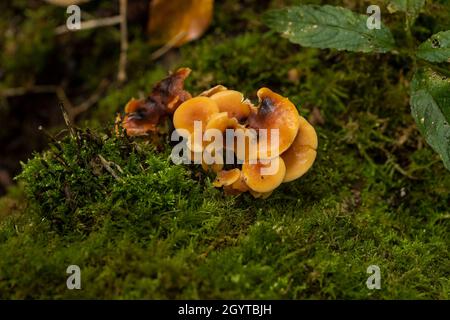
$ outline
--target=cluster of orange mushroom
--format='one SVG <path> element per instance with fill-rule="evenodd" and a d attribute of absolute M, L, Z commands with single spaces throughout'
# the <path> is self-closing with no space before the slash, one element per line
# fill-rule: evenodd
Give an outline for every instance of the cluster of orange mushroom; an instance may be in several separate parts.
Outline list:
<path fill-rule="evenodd" d="M 232 150 L 225 150 L 234 154 L 235 161 L 225 169 L 224 162 L 206 164 L 201 155 L 203 169 L 217 174 L 213 186 L 224 189 L 226 194 L 240 194 L 248 191 L 256 198 L 266 198 L 283 183 L 292 181 L 299 178 L 309 170 L 315 161 L 318 142 L 315 130 L 307 120 L 299 115 L 298 111 L 292 102 L 267 88 L 260 88 L 257 93 L 260 102 L 256 107 L 238 91 L 228 89 L 220 85 L 193 97 L 183 89 L 183 82 L 191 70 L 183 68 L 161 82 L 166 85 L 157 85 L 150 97 L 144 101 L 132 100 L 127 106 L 123 125 L 129 135 L 141 135 L 153 130 L 162 116 L 172 115 L 174 130 L 188 132 L 187 145 L 192 157 L 199 153 L 203 154 L 208 148 L 203 139 L 194 137 L 200 133 L 196 129 L 196 123 L 202 123 L 200 134 L 202 136 L 210 129 L 218 130 L 225 136 L 225 131 L 234 130 L 256 133 L 255 142 L 255 152 L 250 152 L 252 142 L 248 139 L 243 146 L 232 144 Z M 229 148 L 228 144 L 222 144 L 223 150 Z M 157 100 L 154 95 L 166 98 Z M 161 92 L 161 88 L 167 91 Z"/>

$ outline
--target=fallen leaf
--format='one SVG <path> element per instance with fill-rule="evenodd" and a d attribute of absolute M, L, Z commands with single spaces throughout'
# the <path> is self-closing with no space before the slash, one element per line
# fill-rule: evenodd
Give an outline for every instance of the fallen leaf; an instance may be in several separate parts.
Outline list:
<path fill-rule="evenodd" d="M 170 42 L 173 47 L 178 47 L 190 41 L 197 39 L 203 34 L 210 24 L 212 19 L 214 0 L 152 0 L 150 7 L 150 11 L 148 27 L 147 29 L 150 37 L 150 44 L 155 45 L 165 45 Z"/>

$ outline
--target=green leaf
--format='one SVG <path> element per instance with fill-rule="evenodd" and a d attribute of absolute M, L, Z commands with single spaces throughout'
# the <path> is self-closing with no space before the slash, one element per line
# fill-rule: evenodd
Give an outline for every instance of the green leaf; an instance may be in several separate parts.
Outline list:
<path fill-rule="evenodd" d="M 446 168 L 450 171 L 450 79 L 447 78 L 429 69 L 419 69 L 414 76 L 411 87 L 411 104 L 412 114 L 420 131 L 424 136 L 427 142 L 441 157 Z"/>
<path fill-rule="evenodd" d="M 339 7 L 329 6 L 300 5 L 271 11 L 264 14 L 263 18 L 266 24 L 271 28 L 281 33 L 292 42 L 306 47 L 325 48 L 331 48 L 359 52 L 386 52 L 392 49 L 395 43 L 390 30 L 381 24 L 381 29 L 368 29 L 367 24 L 368 16 L 355 13 L 347 9 Z"/>
<path fill-rule="evenodd" d="M 432 36 L 426 41 L 420 45 L 417 51 L 417 56 L 422 59 L 427 60 L 431 62 L 446 62 L 444 61 L 450 62 L 450 30 L 446 31 L 440 32 Z"/>
<path fill-rule="evenodd" d="M 422 9 L 425 4 L 425 0 L 391 0 L 388 9 L 390 12 L 401 11 L 405 12 L 408 16 L 412 18 L 412 20 L 415 20 L 419 14 L 421 9 Z"/>

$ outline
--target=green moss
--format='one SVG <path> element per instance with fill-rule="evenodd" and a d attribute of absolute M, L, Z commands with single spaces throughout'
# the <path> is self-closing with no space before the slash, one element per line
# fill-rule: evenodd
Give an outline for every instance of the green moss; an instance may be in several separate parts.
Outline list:
<path fill-rule="evenodd" d="M 259 10 L 219 4 L 228 14 L 217 18 L 211 31 L 203 38 L 182 48 L 179 58 L 168 67 L 187 66 L 194 70 L 187 87 L 195 94 L 218 83 L 243 91 L 254 100 L 258 87 L 267 86 L 289 97 L 304 116 L 310 116 L 314 106 L 320 110 L 325 124 L 316 125 L 319 138 L 318 158 L 311 171 L 299 180 L 283 185 L 266 200 L 255 200 L 251 196 L 227 197 L 211 186 L 210 179 L 194 166 L 174 166 L 169 159 L 169 148 L 157 154 L 146 142 L 114 137 L 110 134 L 115 112 L 120 110 L 129 98 L 145 95 L 166 71 L 158 65 L 131 69 L 129 82 L 122 89 L 111 88 L 86 123 L 91 127 L 103 127 L 109 130 L 76 130 L 78 138 L 66 137 L 61 143 L 27 162 L 19 179 L 25 183 L 26 205 L 14 208 L 11 203 L 25 202 L 19 188 L 0 203 L 0 260 L 0 298 L 246 298 L 305 299 L 318 298 L 449 299 L 449 208 L 450 176 L 436 155 L 426 144 L 412 125 L 407 96 L 411 61 L 392 55 L 363 55 L 301 48 L 264 29 L 256 20 Z M 80 265 L 82 272 L 82 290 L 66 290 L 66 267 L 72 264 Z M 449 19 L 440 14 L 423 13 L 419 20 L 418 31 L 444 24 Z M 367 290 L 367 266 L 377 264 L 382 271 L 381 290 Z M 129 65 L 140 65 L 150 49 L 141 41 L 136 40 Z M 300 79 L 289 80 L 288 73 L 295 68 Z M 401 30 L 401 17 L 394 17 L 391 22 Z M 99 154 L 107 161 L 114 175 L 100 161 Z M 274 1 L 266 7 L 284 5 L 284 1 Z M 236 29 L 226 29 L 231 19 Z"/>

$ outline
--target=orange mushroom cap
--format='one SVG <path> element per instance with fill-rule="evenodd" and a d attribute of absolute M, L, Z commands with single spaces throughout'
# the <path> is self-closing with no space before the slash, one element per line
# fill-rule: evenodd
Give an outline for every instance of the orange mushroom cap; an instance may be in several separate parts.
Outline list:
<path fill-rule="evenodd" d="M 239 179 L 234 182 L 231 186 L 231 188 L 239 192 L 245 192 L 249 190 L 249 188 L 247 184 L 245 183 L 245 179 L 241 170 L 241 173 Z"/>
<path fill-rule="evenodd" d="M 300 117 L 296 107 L 287 99 L 267 88 L 262 88 L 257 92 L 260 102 L 259 107 L 253 109 L 248 118 L 249 127 L 256 129 L 267 129 L 266 139 L 261 139 L 258 143 L 258 158 L 271 158 L 279 155 L 288 149 L 293 142 L 297 134 L 300 123 Z M 271 142 L 272 133 L 271 129 L 278 130 L 279 142 L 278 146 L 272 147 Z"/>
<path fill-rule="evenodd" d="M 300 117 L 300 124 L 298 132 L 296 138 L 295 142 L 297 145 L 304 146 L 308 146 L 315 150 L 317 149 L 318 145 L 318 140 L 316 132 L 314 128 L 304 117 Z"/>
<path fill-rule="evenodd" d="M 239 169 L 235 168 L 236 169 L 228 170 L 223 170 L 219 172 L 213 184 L 216 187 L 229 186 L 236 182 L 240 177 L 241 176 L 241 172 Z"/>
<path fill-rule="evenodd" d="M 199 96 L 203 96 L 210 97 L 215 94 L 219 92 L 228 90 L 225 86 L 221 85 L 217 85 L 213 87 L 207 90 L 206 90 L 199 94 Z"/>
<path fill-rule="evenodd" d="M 242 171 L 240 171 L 240 175 L 238 179 L 230 185 L 226 186 L 223 187 L 226 194 L 231 195 L 238 195 L 245 192 L 250 191 L 249 187 L 247 185 L 244 180 L 244 175 L 243 177 Z"/>
<path fill-rule="evenodd" d="M 285 175 L 286 169 L 284 162 L 280 157 L 277 157 L 263 162 L 259 160 L 257 163 L 253 164 L 246 162 L 242 165 L 242 171 L 244 178 L 245 183 L 247 184 L 249 188 L 256 192 L 264 193 L 272 191 L 278 187 L 283 181 Z M 271 171 L 270 174 L 265 174 L 263 170 Z"/>
<path fill-rule="evenodd" d="M 243 93 L 233 90 L 226 90 L 215 93 L 210 97 L 217 103 L 220 112 L 226 112 L 230 118 L 235 118 L 240 121 L 247 118 L 250 113 L 250 102 L 244 99 Z"/>
<path fill-rule="evenodd" d="M 207 97 L 195 97 L 186 101 L 178 107 L 174 114 L 173 121 L 174 127 L 177 129 L 186 129 L 190 134 L 194 133 L 194 122 L 199 120 L 202 124 L 202 131 L 204 131 L 206 125 L 214 114 L 218 113 L 219 109 L 216 103 L 211 99 Z"/>
<path fill-rule="evenodd" d="M 310 169 L 314 162 L 317 154 L 318 141 L 316 132 L 313 126 L 307 122 L 307 120 L 301 117 L 300 127 L 297 135 L 293 143 L 288 150 L 281 155 L 281 156 L 285 163 L 286 167 L 286 173 L 283 182 L 290 182 L 302 176 Z"/>
<path fill-rule="evenodd" d="M 227 112 L 220 112 L 211 116 L 206 126 L 205 131 L 209 129 L 216 129 L 220 131 L 221 132 L 225 132 L 226 129 L 231 128 L 238 128 L 239 126 L 238 122 L 236 118 L 229 118 Z"/>

